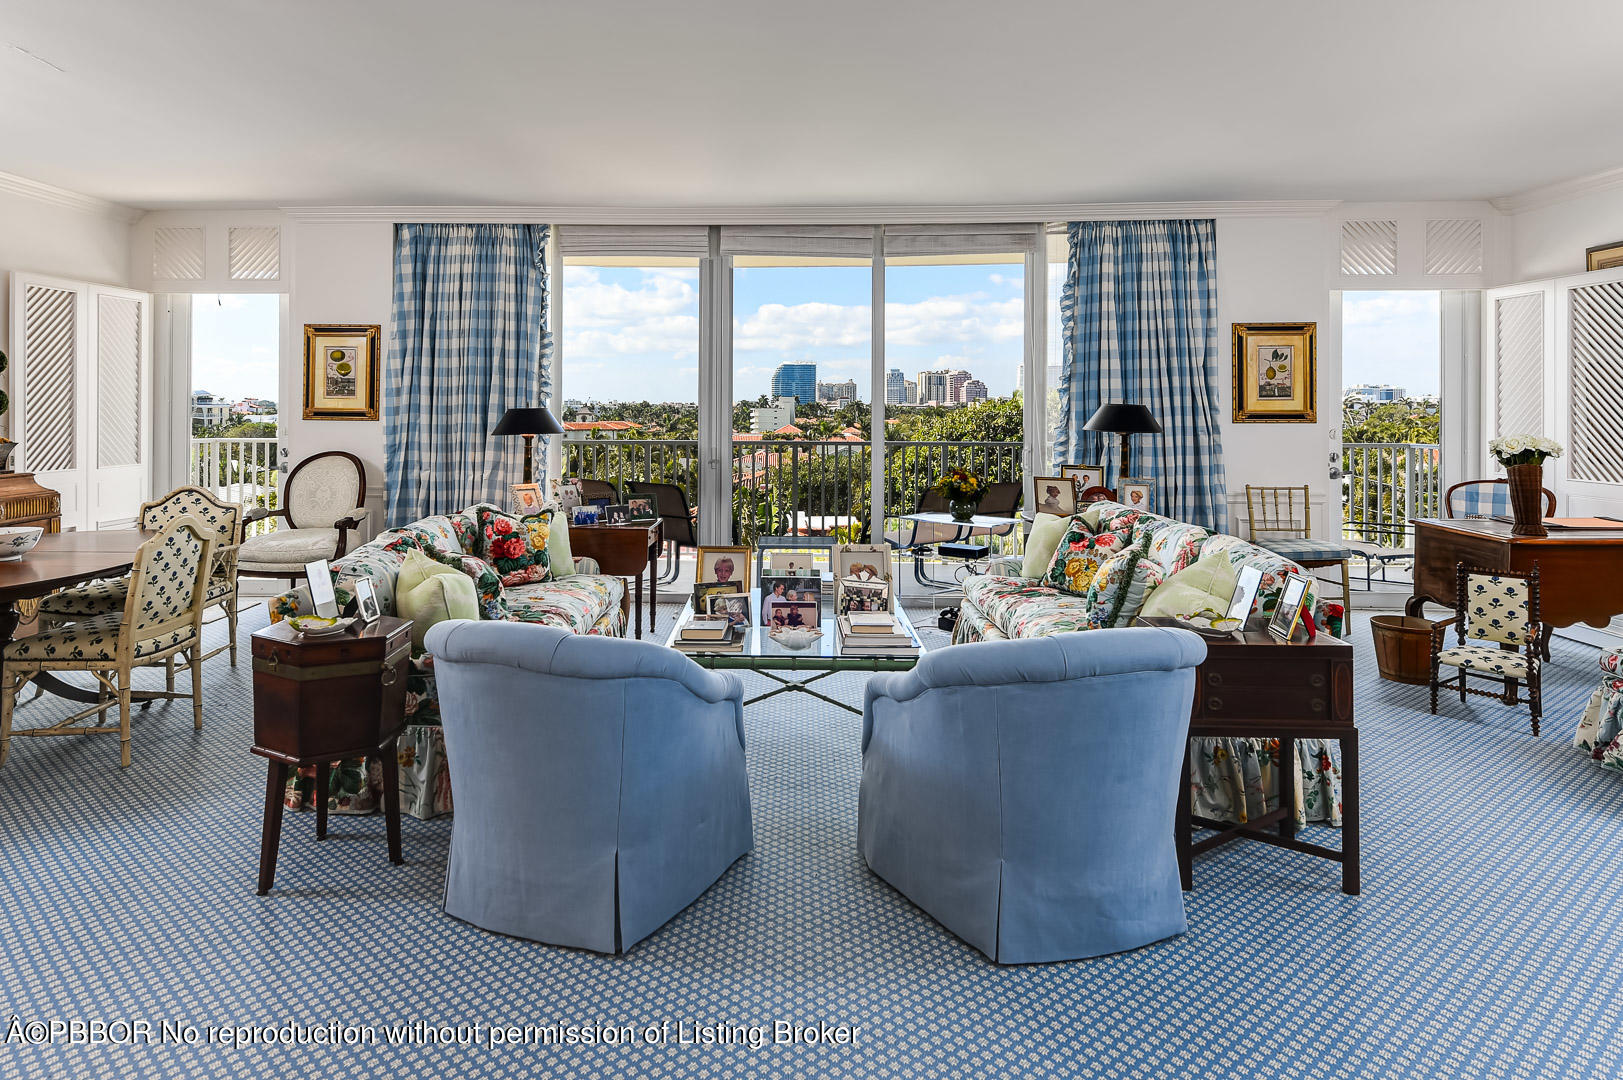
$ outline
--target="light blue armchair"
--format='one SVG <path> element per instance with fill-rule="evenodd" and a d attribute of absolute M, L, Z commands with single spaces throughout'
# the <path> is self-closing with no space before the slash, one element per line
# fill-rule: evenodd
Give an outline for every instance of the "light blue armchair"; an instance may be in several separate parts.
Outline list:
<path fill-rule="evenodd" d="M 754 844 L 742 725 L 742 686 L 737 677 L 704 670 L 677 651 L 646 643 L 522 623 L 453 621 L 431 627 L 424 644 L 435 659 L 448 760 L 456 805 L 444 903 L 445 912 L 488 930 L 565 946 L 620 953 L 645 938 L 698 897 Z"/>
<path fill-rule="evenodd" d="M 1174 836 L 1176 804 L 1195 683 L 1195 668 L 1206 656 L 1206 645 L 1192 632 L 1157 628 L 1127 628 L 955 646 L 926 654 L 912 672 L 874 676 L 866 689 L 858 845 L 869 867 L 959 937 L 999 964 L 1078 959 L 1142 946 L 1186 930 Z"/>

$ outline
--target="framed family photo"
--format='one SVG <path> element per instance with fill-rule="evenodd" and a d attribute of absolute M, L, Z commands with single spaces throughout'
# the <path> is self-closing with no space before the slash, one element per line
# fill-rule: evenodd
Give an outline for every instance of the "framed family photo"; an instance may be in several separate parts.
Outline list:
<path fill-rule="evenodd" d="M 866 581 L 848 579 L 840 582 L 836 610 L 839 615 L 848 615 L 854 612 L 889 612 L 891 608 L 891 593 L 889 581 Z"/>
<path fill-rule="evenodd" d="M 851 579 L 867 581 L 888 581 L 890 576 L 889 569 L 890 548 L 886 545 L 845 544 L 835 548 L 832 570 L 836 581 Z"/>
<path fill-rule="evenodd" d="M 1150 510 L 1154 483 L 1146 478 L 1128 477 L 1119 482 L 1117 501 L 1134 509 Z"/>
<path fill-rule="evenodd" d="M 648 523 L 658 520 L 660 516 L 656 494 L 640 494 L 628 496 L 626 504 L 629 510 L 629 523 Z"/>
<path fill-rule="evenodd" d="M 1234 422 L 1314 422 L 1316 418 L 1316 322 L 1298 323 L 1232 323 Z"/>
<path fill-rule="evenodd" d="M 514 512 L 518 517 L 539 512 L 543 506 L 542 490 L 538 483 L 510 485 L 510 498 Z"/>
<path fill-rule="evenodd" d="M 725 618 L 731 628 L 747 628 L 751 622 L 751 596 L 745 593 L 733 592 L 714 592 L 706 596 L 707 614 L 713 618 Z"/>
<path fill-rule="evenodd" d="M 698 547 L 696 553 L 696 581 L 703 583 L 737 583 L 739 591 L 750 592 L 750 562 L 752 549 L 745 546 L 725 547 Z"/>
<path fill-rule="evenodd" d="M 303 419 L 354 420 L 379 420 L 379 353 L 380 325 L 322 324 L 305 324 Z"/>
<path fill-rule="evenodd" d="M 1033 481 L 1036 513 L 1058 516 L 1073 516 L 1077 511 L 1077 498 L 1078 488 L 1076 483 L 1070 476 L 1034 476 Z"/>
<path fill-rule="evenodd" d="M 763 574 L 760 582 L 761 602 L 760 618 L 764 625 L 771 625 L 774 610 L 779 606 L 789 604 L 810 605 L 815 616 L 814 622 L 821 622 L 821 603 L 822 591 L 820 575 L 801 576 L 774 574 Z"/>
<path fill-rule="evenodd" d="M 742 592 L 737 581 L 731 582 L 700 582 L 693 585 L 692 606 L 695 614 L 707 616 L 710 612 L 710 601 L 713 596 L 738 594 Z"/>
<path fill-rule="evenodd" d="M 1104 486 L 1104 470 L 1102 465 L 1094 464 L 1063 465 L 1060 470 L 1062 476 L 1072 479 L 1078 492 L 1084 492 L 1091 488 Z"/>

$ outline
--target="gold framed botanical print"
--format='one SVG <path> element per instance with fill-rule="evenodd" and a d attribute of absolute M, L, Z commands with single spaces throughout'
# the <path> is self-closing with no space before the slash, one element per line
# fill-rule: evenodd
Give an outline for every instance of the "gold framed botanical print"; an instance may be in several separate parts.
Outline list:
<path fill-rule="evenodd" d="M 1232 323 L 1233 359 L 1233 418 L 1235 422 L 1315 422 L 1316 416 L 1316 322 L 1298 323 Z"/>
<path fill-rule="evenodd" d="M 325 324 L 305 324 L 303 419 L 362 420 L 379 420 L 379 375 L 378 351 L 381 325 Z"/>

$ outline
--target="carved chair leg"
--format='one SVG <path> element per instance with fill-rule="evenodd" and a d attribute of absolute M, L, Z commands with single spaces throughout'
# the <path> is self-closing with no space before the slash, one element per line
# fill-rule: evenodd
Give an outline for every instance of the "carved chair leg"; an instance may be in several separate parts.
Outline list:
<path fill-rule="evenodd" d="M 1440 666 L 1435 657 L 1432 662 L 1430 685 L 1430 711 L 1434 716 L 1438 711 L 1438 707 L 1440 683 Z"/>
<path fill-rule="evenodd" d="M 1535 667 L 1530 669 L 1528 688 L 1531 711 L 1531 724 L 1533 737 L 1538 737 L 1540 733 L 1540 727 L 1542 712 L 1542 703 L 1541 672 Z"/>

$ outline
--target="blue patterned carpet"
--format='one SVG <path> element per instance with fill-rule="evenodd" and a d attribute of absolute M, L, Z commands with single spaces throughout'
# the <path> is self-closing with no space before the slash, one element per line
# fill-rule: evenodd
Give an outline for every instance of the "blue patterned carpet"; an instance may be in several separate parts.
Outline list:
<path fill-rule="evenodd" d="M 1257 845 L 1232 846 L 1198 860 L 1187 936 L 1132 953 L 1077 963 L 996 969 L 866 871 L 855 846 L 859 720 L 798 696 L 752 709 L 746 717 L 758 847 L 688 910 L 625 957 L 610 958 L 484 934 L 438 911 L 450 821 L 405 821 L 406 867 L 386 863 L 381 818 L 337 818 L 327 843 L 313 843 L 313 814 L 289 816 L 274 894 L 254 896 L 264 768 L 250 744 L 248 669 L 210 660 L 206 731 L 195 736 L 183 703 L 138 717 L 132 768 L 121 772 L 112 738 L 17 741 L 0 779 L 0 1022 L 163 1021 L 195 1026 L 197 1043 L 97 1046 L 0 1041 L 0 1077 L 518 1076 L 579 1077 L 1605 1077 L 1623 1073 L 1623 975 L 1610 925 L 1623 905 L 1623 778 L 1594 769 L 1567 744 L 1593 682 L 1594 650 L 1561 641 L 1547 679 L 1546 737 L 1531 739 L 1524 716 L 1486 700 L 1427 715 L 1424 689 L 1379 682 L 1361 625 L 1358 700 L 1365 764 L 1364 896 L 1343 897 L 1336 865 Z M 499 1046 L 387 1045 L 385 1025 L 634 1025 L 633 1044 Z M 855 1045 L 682 1045 L 676 1024 L 768 1025 L 780 1022 L 856 1025 Z M 208 1027 L 283 1024 L 375 1026 L 377 1045 L 226 1045 Z M 820 684 L 858 701 L 860 675 Z M 37 724 L 56 705 L 31 704 L 18 719 Z M 671 1042 L 647 1042 L 645 1028 L 668 1022 Z M 264 623 L 259 608 L 245 616 L 245 635 Z"/>

